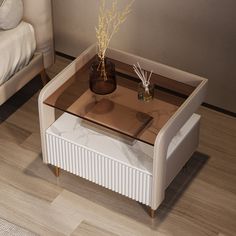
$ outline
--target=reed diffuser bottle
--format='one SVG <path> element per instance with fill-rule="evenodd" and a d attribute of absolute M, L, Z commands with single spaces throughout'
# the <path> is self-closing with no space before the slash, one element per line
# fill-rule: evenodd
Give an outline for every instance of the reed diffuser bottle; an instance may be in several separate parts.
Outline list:
<path fill-rule="evenodd" d="M 136 65 L 133 65 L 133 68 L 138 77 L 141 81 L 138 85 L 138 99 L 143 101 L 147 102 L 152 100 L 154 96 L 154 85 L 150 83 L 150 80 L 153 72 L 151 71 L 149 75 L 148 76 L 148 72 L 142 69 L 139 63 L 138 62 L 136 67 Z"/>

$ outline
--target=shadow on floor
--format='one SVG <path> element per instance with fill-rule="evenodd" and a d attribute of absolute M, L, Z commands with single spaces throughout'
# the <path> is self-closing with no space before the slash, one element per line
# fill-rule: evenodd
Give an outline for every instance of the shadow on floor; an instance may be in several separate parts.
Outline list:
<path fill-rule="evenodd" d="M 163 202 L 160 206 L 157 211 L 157 217 L 158 221 L 155 222 L 155 227 L 158 227 L 158 224 L 162 222 L 168 215 L 169 212 L 173 209 L 175 205 L 188 188 L 191 184 L 191 183 L 194 179 L 199 174 L 201 170 L 206 164 L 210 157 L 207 155 L 196 151 L 172 182 L 169 186 L 166 191 L 165 198 Z"/>
<path fill-rule="evenodd" d="M 195 152 L 193 155 L 166 190 L 166 195 L 165 199 L 157 211 L 157 216 L 153 219 L 147 215 L 147 207 L 140 204 L 130 199 L 91 182 L 69 173 L 65 171 L 61 171 L 60 177 L 56 178 L 53 172 L 53 168 L 42 163 L 42 158 L 41 156 L 26 169 L 25 173 L 32 176 L 40 178 L 52 183 L 89 200 L 101 206 L 128 217 L 145 225 L 153 229 L 159 226 L 163 220 L 167 217 L 169 213 L 184 193 L 193 180 L 201 170 L 210 157 L 200 152 Z"/>
<path fill-rule="evenodd" d="M 19 108 L 25 103 L 36 93 L 43 87 L 40 76 L 37 76 L 28 83 L 14 95 L 3 104 L 0 107 L 0 124 L 4 121 L 15 112 Z"/>

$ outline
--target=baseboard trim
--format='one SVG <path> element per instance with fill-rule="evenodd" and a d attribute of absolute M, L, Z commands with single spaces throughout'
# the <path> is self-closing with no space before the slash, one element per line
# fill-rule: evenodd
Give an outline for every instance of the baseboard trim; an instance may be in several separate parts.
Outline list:
<path fill-rule="evenodd" d="M 236 117 L 236 113 L 233 112 L 219 107 L 206 103 L 204 103 L 201 105 L 212 110 L 214 110 L 221 113 L 234 117 Z"/>
<path fill-rule="evenodd" d="M 236 117 L 236 113 L 222 108 L 206 103 L 204 103 L 201 105 L 212 110 L 214 110 L 221 113 L 234 117 Z M 67 54 L 57 51 L 56 50 L 56 55 L 63 57 L 70 60 L 74 60 L 76 57 L 71 56 Z"/>
<path fill-rule="evenodd" d="M 60 56 L 73 61 L 73 59 L 74 61 L 76 57 L 71 56 L 67 54 L 61 53 L 63 52 L 56 51 L 56 53 L 55 51 L 56 55 Z"/>

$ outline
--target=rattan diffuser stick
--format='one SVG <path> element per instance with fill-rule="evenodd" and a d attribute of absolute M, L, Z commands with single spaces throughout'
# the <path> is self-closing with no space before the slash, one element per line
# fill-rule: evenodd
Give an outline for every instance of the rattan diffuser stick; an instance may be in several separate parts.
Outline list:
<path fill-rule="evenodd" d="M 139 78 L 142 82 L 143 87 L 145 88 L 145 92 L 149 93 L 149 89 L 150 81 L 153 71 L 150 72 L 149 76 L 148 77 L 148 72 L 142 69 L 139 63 L 138 62 L 136 67 L 136 65 L 133 65 L 133 68 L 135 72 Z"/>

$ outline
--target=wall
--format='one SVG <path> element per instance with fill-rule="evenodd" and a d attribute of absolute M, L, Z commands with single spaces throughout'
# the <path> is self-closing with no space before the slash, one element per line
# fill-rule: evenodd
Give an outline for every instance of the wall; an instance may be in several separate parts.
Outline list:
<path fill-rule="evenodd" d="M 172 0 L 136 0 L 133 6 L 133 10 L 127 21 L 122 25 L 120 30 L 112 42 L 110 46 L 123 50 L 176 67 L 183 70 L 209 78 L 209 89 L 206 101 L 211 104 L 231 111 L 236 112 L 236 16 L 235 12 L 236 6 L 236 0 L 180 0 L 176 1 Z M 94 28 L 97 22 L 98 0 L 54 0 L 54 14 L 56 50 L 71 55 L 75 56 L 82 52 L 88 46 L 96 41 L 95 37 Z M 119 0 L 118 2 L 123 5 L 129 1 Z"/>

